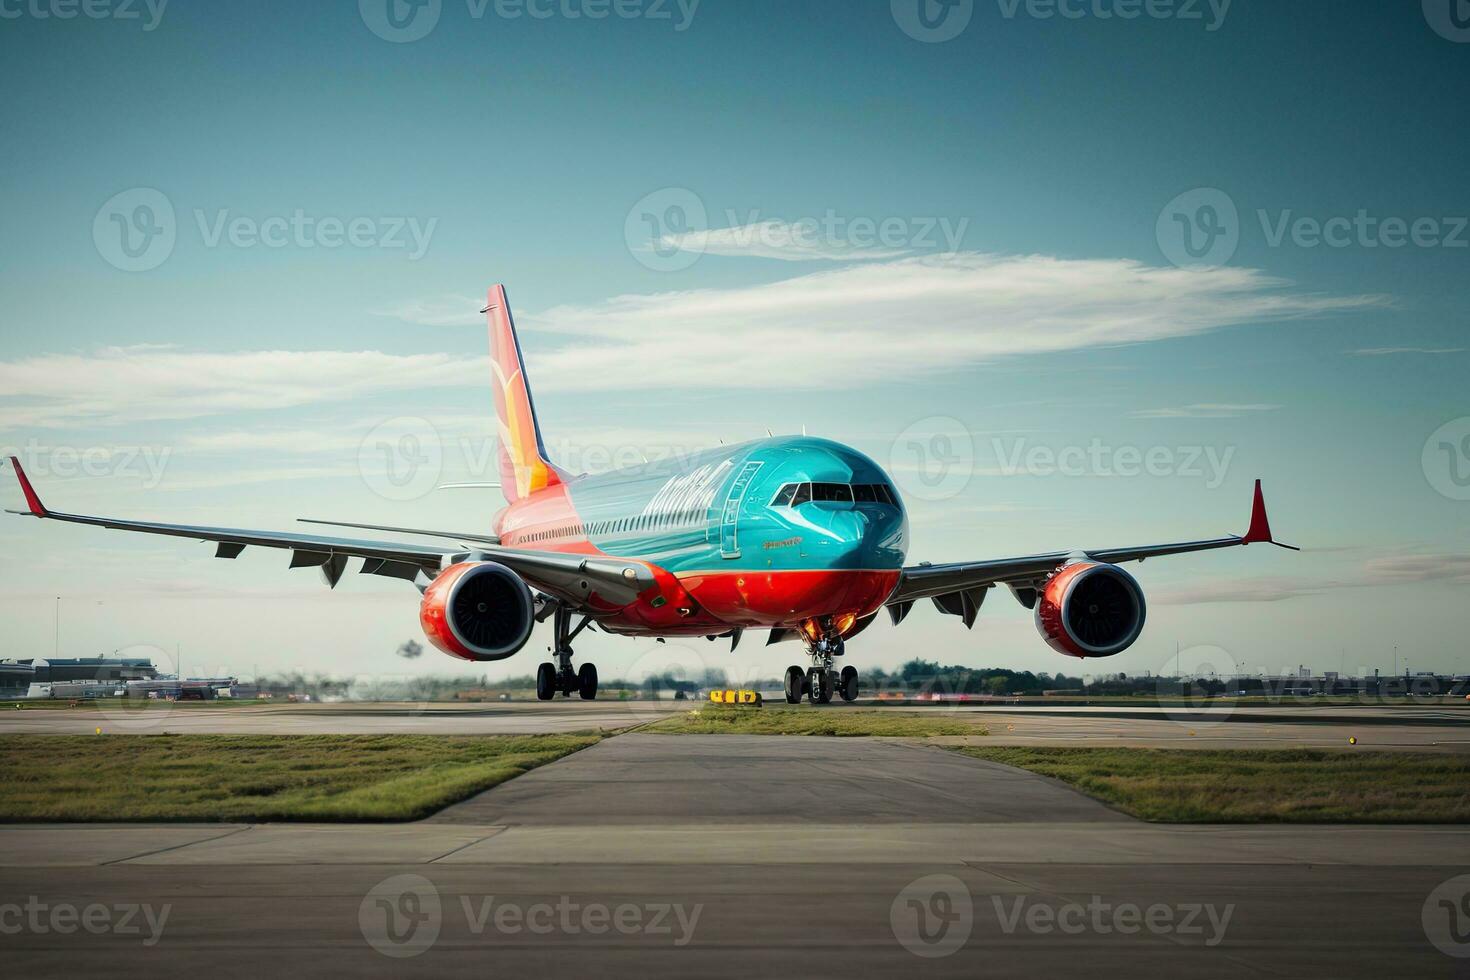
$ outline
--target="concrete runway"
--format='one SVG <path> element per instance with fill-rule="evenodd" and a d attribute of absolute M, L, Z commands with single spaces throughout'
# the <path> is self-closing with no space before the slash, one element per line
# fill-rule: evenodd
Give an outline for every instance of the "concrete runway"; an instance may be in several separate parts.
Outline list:
<path fill-rule="evenodd" d="M 1167 708 L 1140 706 L 982 706 L 958 704 L 885 706 L 882 711 L 944 715 L 990 731 L 983 744 L 1222 748 L 1322 748 L 1350 750 L 1349 737 L 1358 739 L 1356 749 L 1470 752 L 1470 709 L 1455 707 L 1326 706 L 1321 707 Z M 0 733 L 92 733 L 99 726 L 107 733 L 316 734 L 517 734 L 626 729 L 700 706 L 692 701 L 586 701 L 559 699 L 553 702 L 441 703 L 400 704 L 390 703 L 286 704 L 236 707 L 189 704 L 132 709 L 117 707 L 0 711 Z M 769 703 L 764 710 L 839 711 L 867 706 L 861 701 L 854 705 L 835 704 L 818 708 Z"/>
<path fill-rule="evenodd" d="M 0 922 L 7 970 L 17 975 L 152 976 L 189 970 L 214 976 L 534 974 L 540 976 L 1042 977 L 1082 972 L 1099 977 L 1465 977 L 1470 963 L 1441 951 L 1470 953 L 1450 930 L 1469 881 L 1470 827 L 1157 826 L 1134 821 L 1043 777 L 905 742 L 846 739 L 628 734 L 604 742 L 411 825 L 10 826 L 0 831 Z"/>

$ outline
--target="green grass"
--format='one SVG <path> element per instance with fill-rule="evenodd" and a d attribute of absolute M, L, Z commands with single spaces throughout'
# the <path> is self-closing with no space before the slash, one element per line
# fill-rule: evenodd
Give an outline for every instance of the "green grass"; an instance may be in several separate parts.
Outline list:
<path fill-rule="evenodd" d="M 700 709 L 669 717 L 650 726 L 642 731 L 667 734 L 726 734 L 921 737 L 944 735 L 984 735 L 989 733 L 983 726 L 950 717 L 901 713 L 891 708 L 874 709 L 797 707 L 791 708 L 742 708 L 707 706 Z"/>
<path fill-rule="evenodd" d="M 1470 757 L 1447 754 L 1294 750 L 1202 750 L 959 746 L 955 750 L 974 757 L 1022 768 L 1059 779 L 1125 812 L 1149 821 L 1191 823 L 1358 823 L 1470 823 Z"/>
<path fill-rule="evenodd" d="M 472 737 L 420 736 L 0 735 L 0 821 L 400 821 L 421 818 L 445 806 L 599 741 L 596 735 L 484 736 Z"/>

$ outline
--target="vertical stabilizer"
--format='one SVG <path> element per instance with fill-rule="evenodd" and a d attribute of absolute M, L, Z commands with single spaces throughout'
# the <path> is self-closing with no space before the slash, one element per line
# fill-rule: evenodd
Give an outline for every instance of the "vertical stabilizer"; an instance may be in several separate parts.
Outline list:
<path fill-rule="evenodd" d="M 539 427 L 509 304 L 504 286 L 496 285 L 489 289 L 487 308 L 495 404 L 499 426 L 499 460 L 503 491 L 508 501 L 513 503 L 549 486 L 562 482 L 561 474 L 547 456 Z"/>

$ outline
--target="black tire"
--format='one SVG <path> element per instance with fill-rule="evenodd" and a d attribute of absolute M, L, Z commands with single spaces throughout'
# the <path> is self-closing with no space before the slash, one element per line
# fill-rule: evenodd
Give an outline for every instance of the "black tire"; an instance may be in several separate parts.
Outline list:
<path fill-rule="evenodd" d="M 580 668 L 578 674 L 578 691 L 582 700 L 594 700 L 597 694 L 598 678 L 597 671 L 594 664 L 584 663 Z"/>
<path fill-rule="evenodd" d="M 539 701 L 550 701 L 556 694 L 556 668 L 549 662 L 538 665 L 536 677 L 536 694 Z"/>
<path fill-rule="evenodd" d="M 807 672 L 807 685 L 811 704 L 827 704 L 831 702 L 833 692 L 831 678 L 826 670 L 813 667 Z"/>
<path fill-rule="evenodd" d="M 787 669 L 785 677 L 785 697 L 788 704 L 799 704 L 803 698 L 804 689 L 805 671 L 798 666 L 792 666 Z"/>
<path fill-rule="evenodd" d="M 859 678 L 857 669 L 851 666 L 844 666 L 841 672 L 838 691 L 843 701 L 852 702 L 857 698 L 859 690 Z"/>

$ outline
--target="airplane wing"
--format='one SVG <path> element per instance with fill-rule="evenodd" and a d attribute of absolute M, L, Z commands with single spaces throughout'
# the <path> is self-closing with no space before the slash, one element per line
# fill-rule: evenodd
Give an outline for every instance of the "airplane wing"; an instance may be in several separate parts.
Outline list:
<path fill-rule="evenodd" d="M 640 562 L 602 557 L 500 548 L 483 539 L 462 547 L 368 540 L 249 529 L 160 523 L 56 512 L 45 508 L 16 457 L 10 457 L 29 510 L 8 513 L 135 532 L 190 538 L 217 543 L 216 557 L 234 559 L 248 546 L 291 550 L 290 567 L 319 567 L 328 586 L 335 588 L 351 558 L 363 559 L 362 573 L 406 579 L 424 587 L 450 562 L 470 558 L 498 561 L 526 579 L 529 584 L 580 608 L 589 603 L 627 604 L 656 583 L 651 568 Z"/>
<path fill-rule="evenodd" d="M 1293 550 L 1301 550 L 1273 540 L 1266 513 L 1260 481 L 1256 480 L 1249 530 L 1244 534 L 1176 543 L 1071 551 L 1058 551 L 1013 558 L 943 564 L 922 564 L 904 568 L 898 585 L 886 604 L 895 623 L 901 621 L 915 600 L 931 598 L 942 612 L 962 616 L 967 626 L 972 625 L 985 590 L 996 584 L 1006 584 L 1027 608 L 1034 607 L 1037 592 L 1051 573 L 1063 562 L 1079 559 L 1110 563 L 1144 560 L 1148 558 L 1260 543 L 1267 543 Z"/>

